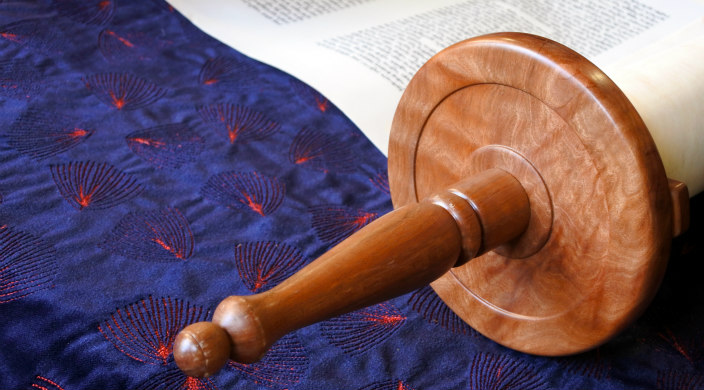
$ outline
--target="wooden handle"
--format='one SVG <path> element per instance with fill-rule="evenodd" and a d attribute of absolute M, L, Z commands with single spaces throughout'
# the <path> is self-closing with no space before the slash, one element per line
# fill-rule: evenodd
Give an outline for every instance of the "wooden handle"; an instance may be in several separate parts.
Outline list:
<path fill-rule="evenodd" d="M 188 326 L 176 337 L 173 353 L 177 364 L 186 374 L 193 376 L 210 376 L 225 364 L 228 357 L 242 363 L 251 363 L 261 359 L 271 345 L 285 334 L 305 326 L 390 299 L 421 287 L 441 276 L 454 266 L 464 263 L 478 254 L 518 237 L 526 228 L 530 215 L 528 196 L 517 179 L 500 169 L 490 169 L 460 182 L 441 193 L 430 197 L 421 202 L 402 207 L 374 221 L 273 289 L 257 295 L 228 297 L 218 305 L 211 323 L 199 323 Z"/>

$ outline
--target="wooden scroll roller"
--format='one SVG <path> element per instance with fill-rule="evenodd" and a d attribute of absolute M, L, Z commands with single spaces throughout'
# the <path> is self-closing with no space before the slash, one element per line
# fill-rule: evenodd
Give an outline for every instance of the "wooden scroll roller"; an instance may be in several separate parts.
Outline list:
<path fill-rule="evenodd" d="M 212 321 L 190 325 L 177 336 L 173 352 L 177 365 L 190 376 L 208 376 L 218 371 L 229 359 L 248 364 L 259 360 L 276 340 L 293 330 L 410 292 L 429 283 L 452 310 L 477 331 L 510 348 L 537 355 L 562 355 L 580 352 L 604 343 L 631 323 L 643 311 L 655 293 L 664 272 L 673 231 L 686 228 L 688 198 L 685 185 L 675 182 L 670 185 L 654 142 L 636 110 L 619 88 L 594 65 L 568 48 L 544 38 L 516 33 L 500 33 L 467 40 L 443 50 L 420 69 L 403 95 L 394 118 L 389 151 L 389 176 L 395 210 L 371 223 L 273 289 L 257 295 L 227 297 L 216 309 Z"/>

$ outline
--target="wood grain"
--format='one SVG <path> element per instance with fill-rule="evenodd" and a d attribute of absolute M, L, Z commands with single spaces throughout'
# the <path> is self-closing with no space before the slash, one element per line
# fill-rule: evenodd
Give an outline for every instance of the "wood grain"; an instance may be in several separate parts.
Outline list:
<path fill-rule="evenodd" d="M 537 250 L 529 244 L 524 252 L 493 251 L 451 271 L 431 285 L 449 306 L 476 330 L 511 348 L 535 354 L 554 355 L 576 353 L 603 343 L 628 325 L 641 313 L 656 291 L 664 271 L 672 229 L 672 206 L 665 174 L 654 143 L 637 112 L 613 82 L 591 63 L 566 47 L 543 38 L 522 34 L 505 33 L 480 37 L 454 45 L 435 56 L 415 75 L 399 104 L 393 124 L 389 155 L 389 171 L 393 202 L 397 208 L 424 197 L 473 172 L 477 159 L 472 156 L 487 147 L 499 147 L 514 151 L 534 167 L 548 191 L 549 204 L 537 208 L 544 215 L 525 232 L 535 232 L 536 242 L 546 238 Z"/>
<path fill-rule="evenodd" d="M 488 169 L 461 181 L 419 203 L 406 205 L 374 221 L 271 290 L 251 296 L 230 296 L 219 304 L 210 323 L 198 323 L 188 326 L 178 335 L 174 348 L 175 361 L 183 371 L 194 376 L 212 376 L 225 362 L 223 355 L 242 363 L 251 363 L 261 359 L 272 344 L 287 333 L 308 325 L 387 300 L 422 287 L 444 274 L 452 267 L 466 262 L 477 254 L 496 245 L 513 239 L 524 231 L 528 224 L 530 213 L 528 197 L 517 179 L 501 169 Z M 227 340 L 223 341 L 222 334 L 228 334 Z"/>
<path fill-rule="evenodd" d="M 672 233 L 675 238 L 688 230 L 690 223 L 689 217 L 690 213 L 689 201 L 690 199 L 688 188 L 686 184 L 680 181 L 668 178 L 668 182 L 672 201 L 673 217 L 673 228 Z"/>
<path fill-rule="evenodd" d="M 430 282 L 442 299 L 472 327 L 505 346 L 534 354 L 561 355 L 583 351 L 603 343 L 630 324 L 650 302 L 663 276 L 671 237 L 687 223 L 678 219 L 687 205 L 686 187 L 669 185 L 655 145 L 637 112 L 613 82 L 586 59 L 562 45 L 537 36 L 504 32 L 471 39 L 452 46 L 431 59 L 412 80 L 398 106 L 391 133 L 389 167 L 392 197 L 396 210 L 374 221 L 273 289 L 257 295 L 227 297 L 216 309 L 212 322 L 189 325 L 175 341 L 174 356 L 177 364 L 190 375 L 212 375 L 228 356 L 244 364 L 259 360 L 275 341 L 290 331 L 406 293 Z"/>

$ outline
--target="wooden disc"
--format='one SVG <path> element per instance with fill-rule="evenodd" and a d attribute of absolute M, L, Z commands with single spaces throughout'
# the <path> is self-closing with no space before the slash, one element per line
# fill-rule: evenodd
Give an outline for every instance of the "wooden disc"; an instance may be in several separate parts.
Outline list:
<path fill-rule="evenodd" d="M 671 204 L 665 172 L 651 136 L 630 102 L 607 76 L 579 54 L 550 40 L 526 34 L 503 33 L 473 38 L 450 47 L 432 58 L 413 78 L 401 100 L 393 122 L 389 151 L 390 186 L 395 207 L 420 200 L 476 172 L 493 167 L 503 168 L 520 180 L 529 194 L 532 215 L 527 232 L 520 238 L 448 272 L 432 285 L 441 298 L 474 329 L 507 347 L 538 355 L 561 355 L 579 352 L 602 344 L 633 321 L 652 299 L 663 275 L 671 239 Z"/>

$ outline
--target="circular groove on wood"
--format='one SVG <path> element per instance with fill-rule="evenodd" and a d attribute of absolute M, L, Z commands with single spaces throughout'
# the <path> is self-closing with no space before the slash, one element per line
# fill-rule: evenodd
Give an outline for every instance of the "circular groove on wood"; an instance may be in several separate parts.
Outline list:
<path fill-rule="evenodd" d="M 470 156 L 469 171 L 473 174 L 477 174 L 482 171 L 493 168 L 499 168 L 511 174 L 520 182 L 529 198 L 531 209 L 531 215 L 527 229 L 522 235 L 513 240 L 494 249 L 494 252 L 504 257 L 517 259 L 526 258 L 538 252 L 546 243 L 552 230 L 554 214 L 552 200 L 544 180 L 533 164 L 524 156 L 515 150 L 503 145 L 485 145 L 474 151 Z"/>
<path fill-rule="evenodd" d="M 502 247 L 449 272 L 432 285 L 440 297 L 464 320 L 476 330 L 506 346 L 529 353 L 545 355 L 562 355 L 580 352 L 603 343 L 630 324 L 643 311 L 655 293 L 664 271 L 671 235 L 671 207 L 664 169 L 652 139 L 637 112 L 616 85 L 594 65 L 568 48 L 544 38 L 518 33 L 502 33 L 475 38 L 456 44 L 433 57 L 413 78 L 399 104 L 392 128 L 389 151 L 389 181 L 395 207 L 415 202 L 493 164 L 482 165 L 475 153 L 490 145 L 508 148 L 525 157 L 537 171 L 548 192 L 553 216 L 547 239 L 538 251 L 520 260 Z"/>

